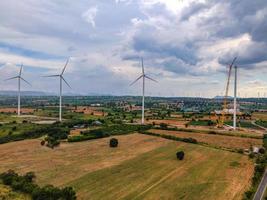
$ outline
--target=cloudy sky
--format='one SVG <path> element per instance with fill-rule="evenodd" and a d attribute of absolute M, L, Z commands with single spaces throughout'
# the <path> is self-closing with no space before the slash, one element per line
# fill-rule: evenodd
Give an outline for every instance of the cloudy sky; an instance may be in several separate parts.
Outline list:
<path fill-rule="evenodd" d="M 23 90 L 58 92 L 58 80 L 54 78 L 44 78 L 40 76 L 60 73 L 68 57 L 70 61 L 65 74 L 65 79 L 71 84 L 72 89 L 64 87 L 65 92 L 88 94 L 139 95 L 141 91 L 140 82 L 129 88 L 129 84 L 141 74 L 140 57 L 144 57 L 145 72 L 160 83 L 146 81 L 146 91 L 148 95 L 159 96 L 197 96 L 210 97 L 223 94 L 225 86 L 227 65 L 237 56 L 237 64 L 239 68 L 239 95 L 244 97 L 255 96 L 267 94 L 267 0 L 244 0 L 240 1 L 224 0 L 82 0 L 78 1 L 68 0 L 9 0 L 0 2 L 0 90 L 16 90 L 16 81 L 2 81 L 17 74 L 21 63 L 25 66 L 23 73 L 24 78 L 31 82 L 32 86 L 23 85 Z"/>

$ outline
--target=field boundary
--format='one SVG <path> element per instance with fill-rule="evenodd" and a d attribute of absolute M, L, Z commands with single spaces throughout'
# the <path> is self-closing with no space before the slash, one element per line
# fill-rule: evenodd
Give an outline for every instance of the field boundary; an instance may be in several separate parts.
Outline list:
<path fill-rule="evenodd" d="M 222 150 L 235 153 L 244 154 L 244 153 L 243 149 L 235 148 L 228 148 L 219 146 L 197 141 L 196 139 L 192 140 L 194 138 L 184 138 L 171 135 L 163 134 L 154 133 L 147 131 L 139 132 L 139 133 L 153 136 L 160 137 L 166 139 L 177 141 L 188 143 L 190 143 L 200 145 L 206 147 Z"/>
<path fill-rule="evenodd" d="M 263 139 L 263 136 L 252 135 L 248 135 L 240 133 L 228 132 L 219 132 L 215 130 L 199 130 L 195 129 L 181 128 L 173 127 L 175 128 L 166 128 L 154 127 L 154 129 L 164 130 L 173 131 L 182 131 L 190 133 L 195 133 L 195 132 L 199 133 L 215 135 L 220 135 L 232 137 L 250 138 L 255 139 Z"/>

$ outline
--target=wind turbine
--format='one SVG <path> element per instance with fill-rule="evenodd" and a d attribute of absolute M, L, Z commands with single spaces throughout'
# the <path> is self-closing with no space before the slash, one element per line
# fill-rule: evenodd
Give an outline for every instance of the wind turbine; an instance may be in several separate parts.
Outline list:
<path fill-rule="evenodd" d="M 31 85 L 28 81 L 27 81 L 21 76 L 22 74 L 23 64 L 21 64 L 20 71 L 19 70 L 19 75 L 17 76 L 6 79 L 5 81 L 14 79 L 18 79 L 18 102 L 17 115 L 20 116 L 21 108 L 21 104 L 20 106 L 21 102 L 20 103 L 21 95 L 21 80 L 22 80 L 28 84 Z"/>
<path fill-rule="evenodd" d="M 69 62 L 69 58 L 66 62 L 66 63 L 61 73 L 62 74 L 53 75 L 43 76 L 46 77 L 59 77 L 60 83 L 60 92 L 59 107 L 59 121 L 62 121 L 62 79 L 68 87 L 71 88 L 67 81 L 64 79 L 63 75 Z"/>
<path fill-rule="evenodd" d="M 137 82 L 138 80 L 142 78 L 143 82 L 142 89 L 142 119 L 141 123 L 143 126 L 144 122 L 144 111 L 145 107 L 144 109 L 145 97 L 145 80 L 146 78 L 155 82 L 157 82 L 157 81 L 151 78 L 145 74 L 145 72 L 143 62 L 143 58 L 141 58 L 142 72 L 142 73 L 135 81 L 130 84 L 130 86 L 131 86 Z"/>

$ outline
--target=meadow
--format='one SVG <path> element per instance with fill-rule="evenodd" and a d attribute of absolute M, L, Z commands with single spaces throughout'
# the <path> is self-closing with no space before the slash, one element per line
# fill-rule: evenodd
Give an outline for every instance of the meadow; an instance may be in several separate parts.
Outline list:
<path fill-rule="evenodd" d="M 12 169 L 20 173 L 24 173 L 30 171 L 34 171 L 37 176 L 37 183 L 41 185 L 50 184 L 57 186 L 70 186 L 74 187 L 79 199 L 196 199 L 242 199 L 243 192 L 249 187 L 251 178 L 253 174 L 253 162 L 247 156 L 222 150 L 168 140 L 162 138 L 139 134 L 115 136 L 119 141 L 119 146 L 116 148 L 109 148 L 108 143 L 110 138 L 106 138 L 78 143 L 61 143 L 60 147 L 53 150 L 46 147 L 40 146 L 40 139 L 27 140 L 9 143 L 0 145 L 0 172 Z M 184 161 L 178 161 L 175 154 L 179 150 L 183 150 L 186 154 Z"/>
<path fill-rule="evenodd" d="M 193 132 L 195 133 L 189 132 L 177 131 L 161 130 L 157 129 L 153 129 L 148 131 L 149 132 L 159 134 L 176 136 L 182 138 L 193 138 L 197 140 L 199 142 L 219 147 L 223 147 L 231 149 L 248 149 L 253 146 L 262 146 L 262 139 L 258 139 L 254 138 L 232 136 L 222 135 L 210 134 Z"/>

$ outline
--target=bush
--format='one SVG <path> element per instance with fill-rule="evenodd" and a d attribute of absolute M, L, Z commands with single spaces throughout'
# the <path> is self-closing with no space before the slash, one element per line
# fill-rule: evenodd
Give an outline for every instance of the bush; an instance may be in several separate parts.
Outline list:
<path fill-rule="evenodd" d="M 29 182 L 33 182 L 33 181 L 36 177 L 34 173 L 35 172 L 27 172 L 24 176 L 25 180 Z"/>
<path fill-rule="evenodd" d="M 116 138 L 112 138 L 111 140 L 110 138 L 110 147 L 117 147 L 118 145 L 118 140 Z"/>
<path fill-rule="evenodd" d="M 55 147 L 59 146 L 60 144 L 60 143 L 56 138 L 52 137 L 49 137 L 48 135 L 47 140 L 47 145 L 46 146 L 53 149 Z"/>
<path fill-rule="evenodd" d="M 249 154 L 249 158 L 253 159 L 255 156 L 256 155 L 252 152 Z"/>
<path fill-rule="evenodd" d="M 179 160 L 183 160 L 184 159 L 184 155 L 185 155 L 183 151 L 178 151 L 176 154 L 177 159 Z"/>
<path fill-rule="evenodd" d="M 264 154 L 265 154 L 265 148 L 260 148 L 259 151 L 259 153 Z"/>
<path fill-rule="evenodd" d="M 184 142 L 196 144 L 198 143 L 196 139 L 192 138 L 183 138 L 182 141 Z"/>
<path fill-rule="evenodd" d="M 34 183 L 32 182 L 35 178 L 35 174 L 33 172 L 29 172 L 24 175 L 25 176 L 20 176 L 12 170 L 8 170 L 10 171 L 1 174 L 0 177 L 2 180 L 4 184 L 9 186 L 14 190 L 26 193 L 30 195 L 31 195 L 32 199 L 35 200 L 47 200 L 45 199 L 54 200 L 76 200 L 76 194 L 74 190 L 70 187 L 66 187 L 61 189 L 53 186 L 51 185 L 40 187 Z"/>
<path fill-rule="evenodd" d="M 165 129 L 169 126 L 165 123 L 160 123 L 160 128 Z"/>

